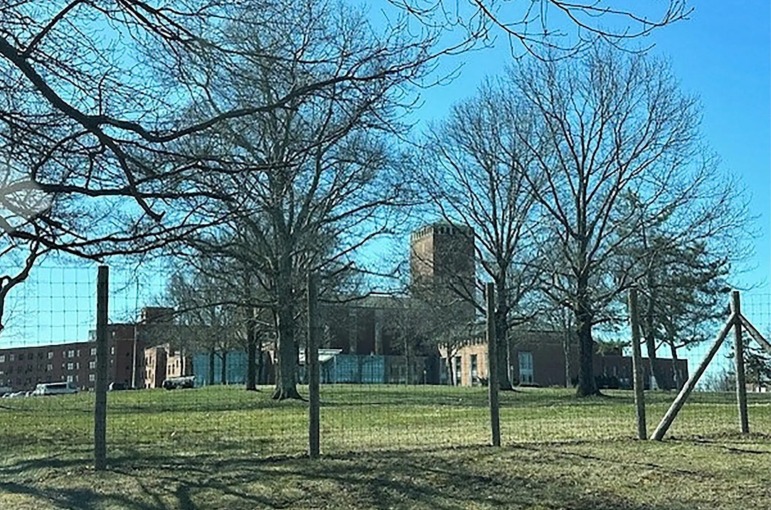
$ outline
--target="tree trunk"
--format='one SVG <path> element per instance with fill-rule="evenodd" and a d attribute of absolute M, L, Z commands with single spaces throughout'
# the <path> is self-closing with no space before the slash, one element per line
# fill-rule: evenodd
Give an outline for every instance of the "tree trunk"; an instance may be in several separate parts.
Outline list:
<path fill-rule="evenodd" d="M 652 375 L 658 388 L 667 390 L 671 389 L 667 383 L 661 369 L 660 364 L 657 358 L 656 345 L 655 308 L 654 309 L 655 301 L 652 295 L 647 297 L 646 315 L 644 323 L 644 327 L 646 351 L 648 357 L 650 374 Z M 648 288 L 652 290 L 654 283 L 651 276 L 649 274 L 648 281 Z"/>
<path fill-rule="evenodd" d="M 257 351 L 257 345 L 259 333 L 256 322 L 253 317 L 247 324 L 247 356 L 246 379 L 246 391 L 256 391 L 257 389 L 256 359 Z"/>
<path fill-rule="evenodd" d="M 256 345 L 256 357 L 257 365 L 256 369 L 257 379 L 257 384 L 267 384 L 266 377 L 264 367 L 264 353 L 262 347 L 262 340 L 259 336 Z"/>
<path fill-rule="evenodd" d="M 284 257 L 281 263 L 277 292 L 277 309 L 276 313 L 277 325 L 277 343 L 276 385 L 272 398 L 277 400 L 294 399 L 303 400 L 297 390 L 297 348 L 295 336 L 295 306 L 291 289 L 292 281 L 291 261 Z"/>
<path fill-rule="evenodd" d="M 215 385 L 215 374 L 214 376 L 215 368 L 215 359 L 216 353 L 213 347 L 209 352 L 209 368 L 207 376 L 207 382 L 209 386 Z"/>
<path fill-rule="evenodd" d="M 569 328 L 569 325 L 565 325 L 565 328 L 563 342 L 564 366 L 565 374 L 565 387 L 568 388 L 572 387 L 571 374 L 570 354 L 571 346 L 571 332 Z"/>
<path fill-rule="evenodd" d="M 674 389 L 680 389 L 685 382 L 681 380 L 681 375 L 678 370 L 677 363 L 678 357 L 677 350 L 673 343 L 669 343 L 672 359 L 672 371 L 673 375 Z"/>
<path fill-rule="evenodd" d="M 222 363 L 221 368 L 221 384 L 227 385 L 227 351 L 224 347 L 220 354 L 221 359 Z"/>
<path fill-rule="evenodd" d="M 453 358 L 450 354 L 448 349 L 446 363 L 445 363 L 448 375 L 448 383 L 451 387 L 456 385 L 453 367 Z"/>
<path fill-rule="evenodd" d="M 587 282 L 583 281 L 579 278 L 578 295 L 578 308 L 576 312 L 576 321 L 579 363 L 577 391 L 576 392 L 577 396 L 581 397 L 597 395 L 601 394 L 597 387 L 594 375 L 593 365 L 594 345 L 592 335 L 592 317 L 588 303 Z"/>

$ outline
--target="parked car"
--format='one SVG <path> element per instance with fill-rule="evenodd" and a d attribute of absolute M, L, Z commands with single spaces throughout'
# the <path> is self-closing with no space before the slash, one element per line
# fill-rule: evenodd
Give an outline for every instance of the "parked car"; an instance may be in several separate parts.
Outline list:
<path fill-rule="evenodd" d="M 185 376 L 183 377 L 174 377 L 165 379 L 162 385 L 164 389 L 171 390 L 175 389 L 194 388 L 195 386 L 195 380 L 194 376 Z"/>
<path fill-rule="evenodd" d="M 129 389 L 127 385 L 125 383 L 119 382 L 111 382 L 108 387 L 108 391 L 121 391 Z"/>

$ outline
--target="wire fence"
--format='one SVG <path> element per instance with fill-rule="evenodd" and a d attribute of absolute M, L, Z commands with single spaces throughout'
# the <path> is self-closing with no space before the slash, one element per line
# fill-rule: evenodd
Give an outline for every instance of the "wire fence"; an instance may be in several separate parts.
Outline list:
<path fill-rule="evenodd" d="M 168 302 L 167 283 L 161 274 L 112 271 L 109 301 L 106 439 L 108 460 L 120 458 L 244 454 L 261 456 L 302 455 L 309 449 L 310 364 L 306 365 L 305 328 L 299 326 L 298 391 L 305 400 L 273 400 L 272 395 L 277 374 L 275 336 L 266 331 L 252 357 L 240 339 L 210 326 L 202 332 L 182 323 Z M 359 309 L 347 315 L 354 318 L 355 328 L 348 323 L 341 338 L 328 323 L 331 315 L 319 309 L 319 433 L 321 454 L 378 450 L 485 446 L 494 441 L 491 417 L 490 363 L 485 336 L 470 339 L 450 353 L 446 350 L 404 352 L 378 321 L 377 308 Z M 94 447 L 97 359 L 97 272 L 95 267 L 43 267 L 9 299 L 0 345 L 0 385 L 5 396 L 0 403 L 1 446 L 10 458 L 74 455 L 91 457 Z M 578 367 L 575 346 L 566 345 L 561 332 L 528 331 L 513 334 L 508 350 L 495 358 L 505 363 L 498 372 L 514 389 L 498 391 L 500 437 L 503 444 L 628 440 L 638 436 L 630 349 L 622 345 L 593 356 L 596 379 L 606 396 L 577 399 L 572 384 Z M 667 437 L 692 438 L 739 434 L 731 332 L 669 430 Z M 747 368 L 749 431 L 771 437 L 771 396 L 765 376 Z M 648 430 L 650 435 L 678 394 L 678 390 L 649 390 L 657 385 L 647 358 L 642 357 Z M 666 373 L 681 387 L 704 359 L 714 338 L 682 351 L 682 360 L 660 359 Z M 766 339 L 771 331 L 771 294 L 744 293 L 741 312 Z M 252 359 L 256 391 L 245 391 Z M 191 340 L 195 335 L 206 337 L 210 343 Z M 629 338 L 627 325 L 617 335 Z M 744 332 L 746 345 L 757 343 Z M 753 349 L 753 355 L 763 357 L 763 349 Z"/>

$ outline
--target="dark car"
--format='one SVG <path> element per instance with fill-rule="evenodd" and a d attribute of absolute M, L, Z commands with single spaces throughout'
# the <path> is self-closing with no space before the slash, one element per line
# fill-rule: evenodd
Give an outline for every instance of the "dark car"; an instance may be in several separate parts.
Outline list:
<path fill-rule="evenodd" d="M 111 382 L 108 387 L 108 391 L 120 391 L 127 390 L 128 386 L 124 383 L 120 382 Z"/>
<path fill-rule="evenodd" d="M 195 384 L 195 380 L 194 376 L 185 376 L 183 377 L 174 377 L 166 379 L 162 384 L 163 388 L 168 390 L 190 388 L 194 388 Z"/>

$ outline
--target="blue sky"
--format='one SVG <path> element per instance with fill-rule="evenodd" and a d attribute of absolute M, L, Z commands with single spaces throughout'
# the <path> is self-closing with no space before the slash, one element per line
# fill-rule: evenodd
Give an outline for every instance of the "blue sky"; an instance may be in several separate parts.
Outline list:
<path fill-rule="evenodd" d="M 659 30 L 643 42 L 656 45 L 652 51 L 669 59 L 683 89 L 700 97 L 703 107 L 703 134 L 706 140 L 722 157 L 724 169 L 737 175 L 751 193 L 751 210 L 758 218 L 754 255 L 745 262 L 748 270 L 736 276 L 736 283 L 744 287 L 752 287 L 756 304 L 746 309 L 748 314 L 756 313 L 761 331 L 768 331 L 771 326 L 771 157 L 771 50 L 771 12 L 768 1 L 757 0 L 730 3 L 711 1 L 697 3 L 690 19 Z M 10 320 L 2 343 L 43 343 L 83 339 L 93 321 L 93 290 L 96 268 L 86 268 L 71 272 L 53 268 L 40 270 L 16 295 L 13 305 L 16 320 Z M 439 120 L 446 115 L 451 104 L 470 96 L 485 77 L 498 74 L 511 59 L 507 42 L 500 37 L 496 47 L 462 55 L 442 64 L 447 69 L 462 63 L 459 76 L 449 84 L 424 91 L 421 106 L 414 116 L 422 121 Z M 112 321 L 127 320 L 141 305 L 156 304 L 164 283 L 154 271 L 142 276 L 138 300 L 130 271 L 113 271 L 114 280 L 123 282 L 113 288 Z M 393 256 L 407 257 L 405 240 L 393 252 Z"/>
<path fill-rule="evenodd" d="M 751 215 L 757 216 L 757 237 L 754 241 L 755 250 L 734 275 L 732 283 L 741 288 L 752 288 L 754 292 L 771 292 L 771 69 L 771 3 L 766 0 L 727 2 L 714 1 L 690 2 L 695 9 L 689 18 L 658 30 L 639 42 L 645 46 L 653 44 L 652 52 L 669 60 L 683 90 L 700 98 L 703 110 L 702 132 L 705 140 L 721 157 L 723 169 L 736 175 L 749 191 Z M 445 116 L 451 104 L 470 96 L 485 77 L 499 74 L 512 59 L 506 39 L 499 35 L 496 47 L 463 55 L 452 61 L 463 66 L 458 77 L 447 85 L 433 88 L 423 95 L 423 105 L 414 117 L 422 121 L 439 120 Z M 445 62 L 444 68 L 451 68 L 451 62 Z"/>
<path fill-rule="evenodd" d="M 702 132 L 704 139 L 721 157 L 723 171 L 733 174 L 749 193 L 751 215 L 758 217 L 755 226 L 757 236 L 753 241 L 754 251 L 733 274 L 731 283 L 742 290 L 746 289 L 743 312 L 763 333 L 771 330 L 771 3 L 766 0 L 727 2 L 712 1 L 690 2 L 694 10 L 688 19 L 658 30 L 640 42 L 643 46 L 653 45 L 652 52 L 669 60 L 683 90 L 700 98 L 703 113 Z M 499 74 L 512 59 L 506 40 L 500 37 L 495 47 L 457 57 L 456 62 L 463 66 L 457 79 L 444 86 L 435 88 L 423 95 L 423 104 L 416 116 L 422 122 L 443 119 L 451 104 L 470 96 L 485 77 Z M 682 354 L 688 357 L 692 371 L 710 347 L 705 344 Z M 724 348 L 708 371 L 708 376 L 726 367 L 729 342 L 725 342 Z"/>

